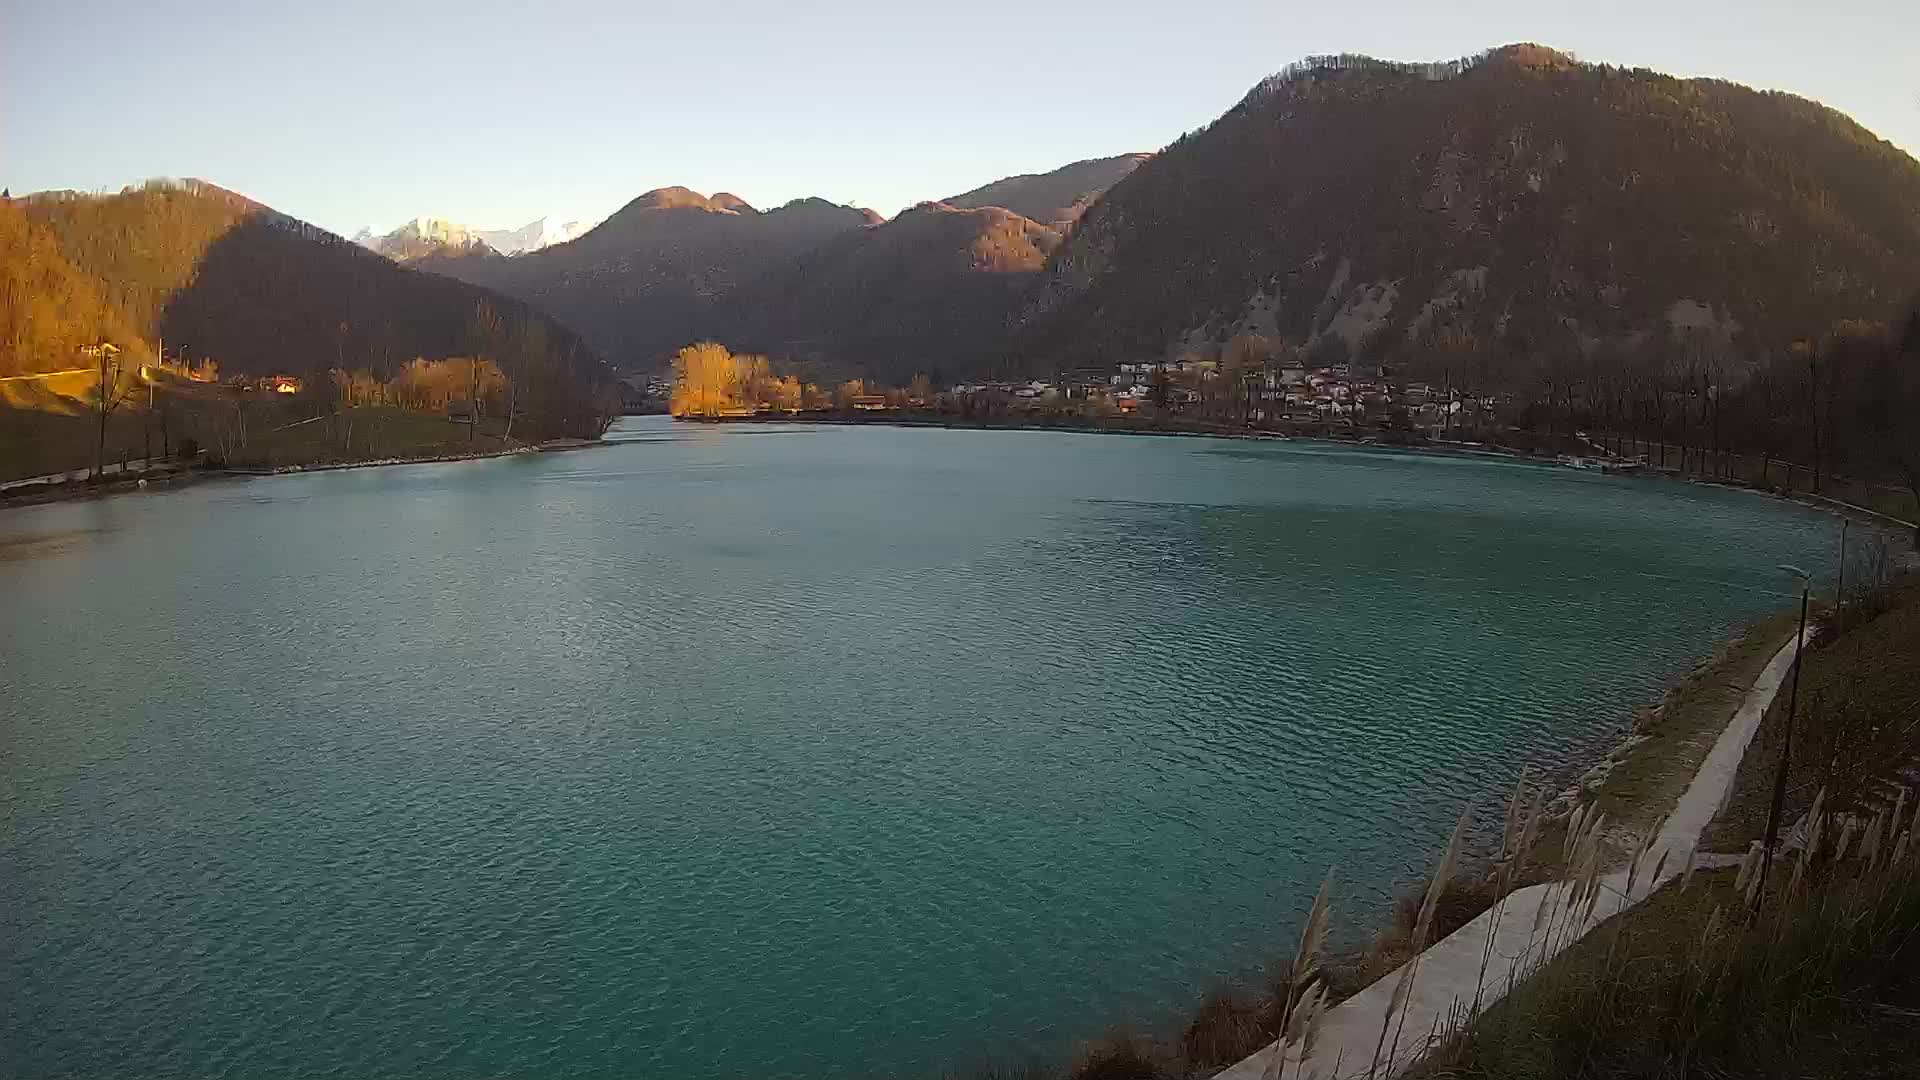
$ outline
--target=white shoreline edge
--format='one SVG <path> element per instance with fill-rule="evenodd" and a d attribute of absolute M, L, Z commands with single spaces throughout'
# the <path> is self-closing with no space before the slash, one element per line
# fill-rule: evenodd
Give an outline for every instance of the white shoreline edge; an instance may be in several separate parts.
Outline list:
<path fill-rule="evenodd" d="M 1402 1034 L 1391 1062 L 1383 1050 L 1377 1069 L 1372 1064 L 1400 968 L 1324 1013 L 1312 1054 L 1303 1061 L 1291 1052 L 1282 1065 L 1294 1077 L 1339 1080 L 1371 1076 L 1387 1080 L 1418 1064 L 1435 1046 L 1451 1017 L 1472 1007 L 1477 988 L 1483 1010 L 1609 917 L 1642 902 L 1666 882 L 1680 875 L 1706 827 L 1725 805 L 1741 763 L 1765 715 L 1792 668 L 1797 641 L 1791 638 L 1779 649 L 1754 682 L 1685 790 L 1642 862 L 1648 868 L 1666 861 L 1657 881 L 1640 874 L 1631 897 L 1625 896 L 1629 867 L 1603 875 L 1599 899 L 1590 917 L 1548 941 L 1541 940 L 1533 925 L 1544 906 L 1550 917 L 1563 906 L 1566 886 L 1557 883 L 1515 890 L 1504 904 L 1482 914 L 1419 956 L 1420 970 L 1403 1011 L 1392 1023 Z M 1264 1080 L 1276 1065 L 1277 1041 L 1215 1075 L 1215 1080 Z M 1500 912 L 1491 957 L 1482 980 L 1481 965 L 1496 912 Z M 1727 861 L 1701 857 L 1700 866 Z"/>

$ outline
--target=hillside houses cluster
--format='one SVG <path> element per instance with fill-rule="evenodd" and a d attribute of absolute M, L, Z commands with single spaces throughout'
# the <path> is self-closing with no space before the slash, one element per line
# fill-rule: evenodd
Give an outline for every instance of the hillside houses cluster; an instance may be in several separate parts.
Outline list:
<path fill-rule="evenodd" d="M 1232 385 L 1235 373 L 1224 370 L 1219 361 L 1186 359 L 1118 364 L 1116 369 L 1090 368 L 1061 373 L 1052 380 L 954 385 L 951 393 L 958 400 L 994 397 L 1017 409 L 1085 403 L 1132 412 L 1147 404 L 1173 412 L 1226 411 L 1252 422 L 1380 422 L 1403 413 L 1409 425 L 1430 429 L 1476 423 L 1496 408 L 1496 398 L 1420 381 L 1395 382 L 1380 365 L 1348 363 L 1311 367 L 1293 358 L 1238 372 L 1239 386 Z"/>

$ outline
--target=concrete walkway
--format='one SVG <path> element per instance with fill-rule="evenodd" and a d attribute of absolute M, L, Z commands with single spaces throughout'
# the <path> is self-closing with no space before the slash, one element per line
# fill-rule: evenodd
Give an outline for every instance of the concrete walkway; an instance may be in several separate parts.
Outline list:
<path fill-rule="evenodd" d="M 32 487 L 82 481 L 91 473 L 91 465 L 62 472 L 22 478 L 0 483 L 0 492 L 10 491 Z M 133 459 L 123 464 L 117 461 L 105 463 L 102 471 L 106 477 L 117 477 L 124 473 L 127 477 L 135 477 L 151 469 L 157 460 L 162 466 L 172 459 Z"/>
<path fill-rule="evenodd" d="M 58 371 L 31 373 L 19 375 L 0 377 L 0 382 L 38 381 L 64 376 L 93 373 L 95 369 L 91 368 L 79 368 Z"/>
<path fill-rule="evenodd" d="M 1477 988 L 1483 1010 L 1503 998 L 1507 990 L 1611 916 L 1642 901 L 1661 884 L 1680 875 L 1706 827 L 1725 805 L 1741 762 L 1778 690 L 1786 683 L 1796 650 L 1791 640 L 1771 658 L 1699 768 L 1640 865 L 1631 896 L 1627 896 L 1628 867 L 1604 875 L 1599 900 L 1589 918 L 1567 914 L 1567 884 L 1538 885 L 1515 891 L 1506 901 L 1427 950 L 1418 960 L 1417 975 L 1401 1017 L 1394 1017 L 1376 1068 L 1375 1058 L 1400 970 L 1390 974 L 1323 1014 L 1313 1054 L 1302 1063 L 1296 1049 L 1284 1061 L 1285 1076 L 1326 1080 L 1396 1076 L 1422 1059 L 1452 1023 L 1473 1007 Z M 1216 1080 L 1259 1080 L 1278 1075 L 1277 1042 L 1220 1073 Z M 1700 866 L 1736 864 L 1740 857 L 1702 858 Z M 1482 976 L 1481 967 L 1490 931 L 1494 950 Z M 1664 854 L 1666 859 L 1658 881 L 1649 880 Z"/>

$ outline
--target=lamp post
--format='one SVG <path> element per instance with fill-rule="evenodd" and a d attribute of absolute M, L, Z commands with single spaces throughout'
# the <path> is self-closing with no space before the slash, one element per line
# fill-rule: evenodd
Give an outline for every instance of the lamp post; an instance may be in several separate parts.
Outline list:
<path fill-rule="evenodd" d="M 1767 825 L 1759 885 L 1755 892 L 1755 913 L 1765 896 L 1766 883 L 1778 838 L 1790 763 L 1794 721 L 1797 704 L 1797 692 L 1804 649 L 1810 585 L 1808 572 L 1797 567 L 1783 564 L 1778 568 L 1795 576 L 1801 586 L 1801 608 L 1792 669 L 1788 712 L 1786 717 L 1780 758 L 1777 767 Z"/>
<path fill-rule="evenodd" d="M 97 388 L 97 417 L 98 423 L 94 467 L 94 479 L 97 483 L 104 478 L 104 456 L 108 417 L 117 403 L 115 384 L 118 372 L 115 361 L 120 350 L 109 342 L 96 343 L 80 347 L 81 354 L 97 362 L 99 384 Z"/>

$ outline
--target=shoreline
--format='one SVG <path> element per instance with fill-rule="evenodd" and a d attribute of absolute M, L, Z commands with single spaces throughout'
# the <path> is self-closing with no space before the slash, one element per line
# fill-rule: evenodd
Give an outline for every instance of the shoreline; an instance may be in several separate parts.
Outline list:
<path fill-rule="evenodd" d="M 1464 980 L 1469 997 L 1479 985 L 1477 970 L 1487 935 L 1497 936 L 1505 970 L 1516 974 L 1543 958 L 1531 932 L 1534 910 L 1565 875 L 1560 850 L 1574 808 L 1601 809 L 1608 827 L 1600 838 L 1601 873 L 1617 893 L 1624 892 L 1638 837 L 1658 826 L 1657 848 L 1681 851 L 1662 868 L 1660 882 L 1679 875 L 1686 850 L 1699 849 L 1703 868 L 1725 861 L 1704 851 L 1702 808 L 1712 802 L 1695 789 L 1727 781 L 1730 742 L 1744 750 L 1755 725 L 1754 699 L 1779 690 L 1790 661 L 1796 611 L 1755 618 L 1709 641 L 1705 654 L 1664 681 L 1662 689 L 1628 709 L 1620 740 L 1582 766 L 1577 760 L 1550 774 L 1533 773 L 1527 789 L 1541 791 L 1540 823 L 1533 842 L 1520 856 L 1523 870 L 1503 899 L 1494 885 L 1502 864 L 1488 851 L 1463 861 L 1439 905 L 1444 910 L 1419 957 L 1423 979 L 1409 1007 L 1424 1014 L 1419 1032 L 1458 1003 L 1447 984 Z M 1124 1038 L 1204 1080 L 1257 1080 L 1272 1073 L 1275 1045 L 1271 1028 L 1226 1060 L 1187 1059 L 1179 1049 L 1198 1032 L 1234 1042 L 1254 1032 L 1277 1003 L 1267 997 L 1265 971 L 1281 970 L 1290 958 L 1283 950 L 1210 985 L 1188 1004 L 1174 1006 Z M 1350 925 L 1352 943 L 1321 954 L 1325 994 L 1323 1041 L 1346 1042 L 1365 1062 L 1398 974 L 1416 955 L 1405 948 L 1405 888 L 1424 891 L 1428 864 L 1394 888 L 1395 903 L 1382 917 Z M 1351 1056 L 1339 1063 L 1339 1046 L 1312 1059 L 1323 1079 L 1358 1080 L 1367 1070 Z M 1512 782 L 1490 784 L 1473 805 L 1490 809 L 1496 826 Z M 1706 711 L 1674 707 L 1701 692 L 1712 694 Z M 1409 1045 L 1379 1077 L 1395 1076 L 1410 1063 Z M 1489 1005 L 1503 996 L 1505 975 L 1485 985 Z M 1079 1045 L 1100 1046 L 1100 1035 L 1084 1033 Z M 1655 765 L 1655 783 L 1633 775 Z M 1654 892 L 1650 877 L 1644 894 L 1636 888 L 1634 905 Z M 1061 1071 L 1035 1074 L 1050 1080 L 1071 1075 Z M 1407 853 L 1423 864 L 1434 852 Z M 1495 907 L 1511 915 L 1504 927 Z"/>
<path fill-rule="evenodd" d="M 475 461 L 531 454 L 570 452 L 612 445 L 603 440 L 556 439 L 537 444 L 449 454 L 406 456 L 353 461 L 254 467 L 241 466 L 204 467 L 189 464 L 130 477 L 110 479 L 102 483 L 79 480 L 50 483 L 0 494 L 0 514 L 10 509 L 139 493 L 161 487 L 172 489 L 220 479 L 258 478 L 381 467 Z"/>
<path fill-rule="evenodd" d="M 1920 542 L 1920 524 L 1852 503 L 1809 492 L 1781 492 L 1747 484 L 1712 478 L 1697 478 L 1674 475 L 1669 478 L 1700 485 L 1744 492 L 1779 499 L 1860 523 L 1884 528 L 1904 530 Z"/>
<path fill-rule="evenodd" d="M 1696 859 L 1703 868 L 1725 865 L 1728 859 L 1701 854 L 1705 830 L 1726 800 L 1740 763 L 1749 751 L 1754 733 L 1795 666 L 1794 633 L 1768 650 L 1751 680 L 1743 682 L 1735 709 L 1718 724 L 1701 759 L 1689 769 L 1684 788 L 1643 841 L 1636 837 L 1627 858 L 1601 866 L 1598 872 L 1606 887 L 1595 894 L 1599 902 L 1570 922 L 1561 936 L 1539 940 L 1533 926 L 1563 890 L 1558 884 L 1528 882 L 1451 932 L 1436 933 L 1436 941 L 1419 954 L 1419 969 L 1428 979 L 1401 1003 L 1399 996 L 1406 985 L 1389 972 L 1327 1011 L 1318 1042 L 1303 1051 L 1272 1041 L 1215 1075 L 1215 1080 L 1257 1080 L 1291 1055 L 1304 1076 L 1312 1065 L 1330 1079 L 1377 1075 L 1374 1068 L 1343 1074 L 1343 1063 L 1356 1069 L 1371 1048 L 1378 1057 L 1377 1035 L 1396 1014 L 1407 1012 L 1409 1043 L 1380 1059 L 1380 1077 L 1391 1078 L 1414 1067 L 1437 1045 L 1438 1035 L 1469 1001 L 1474 1012 L 1497 1004 L 1506 994 L 1607 919 L 1642 904 L 1664 884 L 1689 872 Z"/>
<path fill-rule="evenodd" d="M 810 424 L 856 427 L 871 426 L 956 430 L 1013 431 L 1099 435 L 1206 438 L 1247 441 L 1302 442 L 1397 452 L 1485 458 L 1580 471 L 1595 471 L 1620 476 L 1669 475 L 1648 467 L 1577 466 L 1550 456 L 1498 444 L 1451 440 L 1382 438 L 1376 435 L 1343 434 L 1324 424 L 1321 430 L 1296 432 L 1199 423 L 1171 426 L 1147 426 L 1005 422 L 990 419 L 947 417 L 936 419 L 901 415 L 870 419 L 862 415 L 813 413 L 717 417 L 675 416 L 673 421 L 701 425 L 759 425 Z"/>
<path fill-rule="evenodd" d="M 1619 721 L 1621 734 L 1583 768 L 1576 764 L 1563 767 L 1557 786 L 1549 788 L 1543 811 L 1544 823 L 1564 823 L 1578 804 L 1605 799 L 1637 820 L 1663 808 L 1609 789 L 1616 775 L 1628 781 L 1654 764 L 1674 765 L 1678 759 L 1691 771 L 1700 759 L 1687 760 L 1689 747 L 1658 745 L 1664 740 L 1688 734 L 1665 729 L 1674 706 L 1686 703 L 1689 695 L 1741 668 L 1743 653 L 1767 644 L 1767 654 L 1791 637 L 1791 627 L 1777 626 L 1787 609 L 1758 617 L 1708 641 L 1699 659 L 1665 679 L 1658 694 L 1634 707 Z M 675 422 L 702 424 L 821 424 L 962 430 L 1033 431 L 1084 434 L 1233 439 L 1250 441 L 1311 442 L 1380 450 L 1492 458 L 1559 468 L 1576 468 L 1553 458 L 1498 445 L 1442 440 L 1403 443 L 1326 434 L 1204 427 L 1141 427 L 1008 422 L 975 419 L 896 416 L 775 414 L 737 417 L 674 417 Z M 1905 540 L 1920 537 L 1920 525 L 1861 506 L 1807 492 L 1784 492 L 1721 478 L 1691 476 L 1670 470 L 1647 467 L 1609 473 L 1715 487 L 1775 499 L 1870 527 L 1902 533 Z M 1679 796 L 1677 791 L 1656 793 L 1653 801 L 1661 804 Z M 1728 716 L 1739 708 L 1738 700 L 1724 704 Z M 1727 721 L 1723 715 L 1709 728 L 1716 733 Z M 1744 685 L 1757 675 L 1757 669 L 1740 677 Z M 1621 813 L 1608 815 L 1624 825 Z"/>
<path fill-rule="evenodd" d="M 1769 618 L 1759 618 L 1743 626 L 1730 626 L 1727 633 L 1706 637 L 1695 660 L 1677 665 L 1672 675 L 1662 681 L 1661 688 L 1628 703 L 1622 713 L 1606 720 L 1607 729 L 1620 725 L 1620 740 L 1616 743 L 1603 738 L 1595 741 L 1593 752 L 1612 746 L 1599 756 L 1580 755 L 1541 780 L 1563 781 L 1569 774 L 1577 778 L 1560 792 L 1590 791 L 1589 781 L 1602 787 L 1615 771 L 1638 759 L 1667 756 L 1672 750 L 1640 732 L 1640 718 L 1651 706 L 1663 709 L 1680 689 L 1703 680 L 1725 677 L 1730 655 L 1745 639 L 1762 631 Z M 152 478 L 156 483 L 189 484 L 201 479 L 224 476 L 267 476 L 408 464 L 429 464 L 512 456 L 523 453 L 562 452 L 611 444 L 604 441 L 568 440 L 562 443 L 510 447 L 491 451 L 390 458 L 253 470 L 175 470 L 166 478 Z M 1301 437 L 1272 433 L 1216 434 L 1208 432 L 1168 431 L 1132 431 L 1092 429 L 1084 433 L 1173 435 L 1279 441 L 1288 441 Z M 79 483 L 61 486 L 80 489 L 67 497 L 77 498 L 136 490 L 137 480 L 127 479 L 93 487 Z M 1409 449 L 1503 457 L 1510 455 L 1441 446 L 1414 446 Z M 1497 796 L 1505 786 L 1492 784 L 1485 794 Z M 1380 928 L 1377 924 L 1358 927 L 1363 935 Z M 1548 795 L 1557 805 L 1556 786 L 1548 786 Z M 1474 877 L 1478 869 L 1462 872 L 1462 881 Z M 1037 430 L 1062 430 L 1079 434 L 1072 429 L 1054 427 Z M 1757 494 L 1777 494 L 1758 489 L 1745 488 Z M 954 426 L 950 425 L 905 424 L 892 426 Z M 1665 806 L 1651 806 L 1650 811 L 1656 813 Z M 1339 443 L 1351 440 L 1318 440 Z M 849 425 L 864 421 L 841 421 Z M 1385 445 L 1382 449 L 1404 449 Z"/>
<path fill-rule="evenodd" d="M 1099 435 L 1208 438 L 1250 441 L 1309 442 L 1386 451 L 1486 458 L 1627 477 L 1641 476 L 1750 493 L 1797 504 L 1804 508 L 1882 528 L 1904 530 L 1920 545 L 1920 523 L 1810 492 L 1784 492 L 1722 478 L 1693 476 L 1657 467 L 1609 468 L 1604 462 L 1596 468 L 1571 465 L 1556 458 L 1496 444 L 1448 440 L 1398 441 L 1316 432 L 1294 432 L 1195 425 L 1188 427 L 1138 427 L 1105 425 L 1002 422 L 970 418 L 937 419 L 897 416 L 875 419 L 839 414 L 771 414 L 733 417 L 673 417 L 673 422 L 718 425 L 749 424 L 808 424 L 994 431 L 1027 431 Z"/>
<path fill-rule="evenodd" d="M 451 454 L 384 458 L 359 461 L 334 462 L 263 467 L 225 467 L 207 472 L 213 475 L 240 476 L 275 476 L 302 473 L 336 471 L 397 465 L 420 464 L 480 460 L 541 452 L 538 445 L 523 445 L 515 447 Z"/>
<path fill-rule="evenodd" d="M 1704 655 L 1663 680 L 1659 691 L 1631 707 L 1625 717 L 1617 720 L 1618 738 L 1597 745 L 1595 757 L 1566 764 L 1554 773 L 1541 775 L 1529 786 L 1541 790 L 1540 833 L 1533 846 L 1517 854 L 1524 864 L 1518 887 L 1554 881 L 1562 869 L 1557 853 L 1569 818 L 1581 806 L 1602 808 L 1611 826 L 1606 846 L 1608 866 L 1625 863 L 1631 843 L 1620 844 L 1621 832 L 1653 826 L 1678 804 L 1686 784 L 1708 759 L 1715 741 L 1738 713 L 1752 684 L 1764 674 L 1768 662 L 1795 637 L 1794 609 L 1783 610 L 1751 620 L 1710 641 Z M 1467 890 L 1491 885 L 1501 863 L 1481 857 L 1464 866 L 1455 879 Z M 1499 804 L 1508 787 L 1497 784 L 1485 793 Z M 1376 929 L 1375 935 L 1393 930 L 1392 924 Z M 1809 637 L 1817 629 L 1810 620 Z"/>

